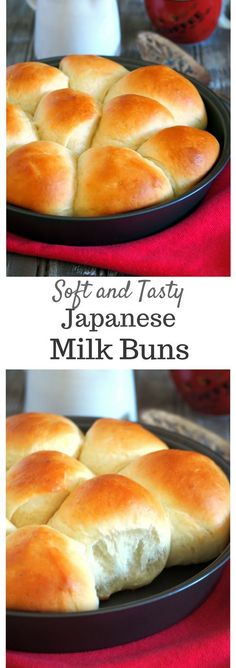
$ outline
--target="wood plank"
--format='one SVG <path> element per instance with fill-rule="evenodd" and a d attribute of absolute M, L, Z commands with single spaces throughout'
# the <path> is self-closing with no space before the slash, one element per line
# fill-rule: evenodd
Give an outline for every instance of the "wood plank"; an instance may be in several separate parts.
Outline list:
<path fill-rule="evenodd" d="M 141 30 L 152 30 L 152 25 L 145 8 L 143 0 L 119 0 L 119 6 L 121 23 L 122 41 L 122 55 L 136 59 L 140 57 L 136 41 L 137 33 Z"/>
<path fill-rule="evenodd" d="M 211 75 L 211 79 L 210 88 L 214 89 L 216 92 L 230 98 L 230 48 L 229 31 L 227 30 L 218 28 L 210 39 L 204 44 L 202 44 L 197 47 L 199 60 L 210 73 Z"/>
<path fill-rule="evenodd" d="M 6 370 L 6 415 L 12 415 L 23 411 L 24 398 L 25 390 L 25 371 Z"/>
<path fill-rule="evenodd" d="M 83 275 L 88 276 L 98 276 L 98 271 L 96 268 L 85 265 L 75 264 L 71 264 L 66 262 L 58 261 L 49 261 L 47 271 L 48 269 L 48 275 L 57 277 L 58 276 L 74 276 L 74 277 Z"/>
<path fill-rule="evenodd" d="M 47 275 L 54 276 L 79 276 L 83 275 L 88 276 L 118 276 L 117 272 L 110 271 L 88 266 L 89 265 L 71 264 L 66 262 L 58 261 L 49 261 L 47 269 Z"/>
<path fill-rule="evenodd" d="M 9 253 L 8 252 L 7 261 L 7 275 L 10 276 L 22 277 L 23 276 L 38 276 L 38 266 L 39 262 L 38 258 Z"/>
<path fill-rule="evenodd" d="M 7 3 L 7 59 L 8 65 L 17 62 L 29 59 L 28 50 L 29 52 L 29 46 L 32 42 L 33 29 L 34 23 L 34 13 L 28 6 L 24 0 L 20 2 L 17 0 L 9 0 Z"/>
<path fill-rule="evenodd" d="M 83 276 L 81 275 L 90 276 L 116 276 L 121 275 L 118 272 L 104 269 L 100 269 L 95 267 L 91 267 L 87 265 L 79 265 L 63 262 L 46 260 L 39 258 L 8 253 L 7 256 L 7 276 L 38 276 L 40 277 L 53 276 L 57 277 L 62 276 Z"/>

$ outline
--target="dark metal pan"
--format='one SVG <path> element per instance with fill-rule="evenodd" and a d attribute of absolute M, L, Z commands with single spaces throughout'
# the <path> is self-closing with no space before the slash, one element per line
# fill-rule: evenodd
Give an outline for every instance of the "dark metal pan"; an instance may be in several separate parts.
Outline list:
<path fill-rule="evenodd" d="M 219 97 L 209 89 L 191 77 L 186 77 L 196 86 L 206 106 L 208 117 L 208 129 L 219 141 L 221 148 L 220 155 L 216 163 L 206 176 L 193 188 L 187 193 L 169 202 L 122 214 L 99 217 L 75 217 L 44 215 L 9 204 L 7 213 L 8 227 L 11 231 L 24 237 L 48 243 L 84 246 L 91 246 L 113 244 L 139 239 L 161 231 L 176 223 L 182 219 L 199 204 L 207 192 L 210 186 L 223 169 L 229 159 L 230 147 L 229 112 L 225 105 Z M 113 58 L 130 70 L 153 63 L 132 61 L 122 58 Z M 50 58 L 42 61 L 57 67 L 61 58 Z"/>
<path fill-rule="evenodd" d="M 165 569 L 150 585 L 134 591 L 125 591 L 112 595 L 109 600 L 100 604 L 100 609 L 94 612 L 61 614 L 41 613 L 33 613 L 14 611 L 7 611 L 7 649 L 34 652 L 69 652 L 100 649 L 133 641 L 156 633 L 176 623 L 189 614 L 205 600 L 218 581 L 229 558 L 229 546 L 218 557 L 209 563 Z M 173 434 L 163 429 L 144 425 L 151 431 L 165 441 L 171 448 L 196 451 L 211 457 L 229 477 L 229 466 L 222 458 L 205 447 L 183 436 Z M 71 418 L 86 432 L 96 418 Z"/>

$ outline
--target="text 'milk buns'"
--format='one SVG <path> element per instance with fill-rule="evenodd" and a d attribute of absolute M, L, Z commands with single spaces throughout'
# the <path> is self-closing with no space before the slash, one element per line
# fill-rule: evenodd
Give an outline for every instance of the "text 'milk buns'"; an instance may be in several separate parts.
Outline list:
<path fill-rule="evenodd" d="M 70 420 L 61 416 L 48 413 L 21 413 L 7 418 L 6 425 L 6 460 L 7 468 L 9 468 L 26 456 L 34 452 L 41 450 L 57 450 L 76 457 L 79 453 L 84 437 L 79 428 Z"/>
<path fill-rule="evenodd" d="M 29 455 L 21 460 L 8 471 L 7 478 L 6 503 L 8 519 L 13 521 L 16 526 L 20 527 L 31 524 L 46 524 L 50 517 L 54 514 L 66 497 L 72 490 L 78 484 L 93 477 L 93 473 L 79 461 L 61 452 L 53 451 L 40 451 Z"/>
<path fill-rule="evenodd" d="M 163 506 L 166 510 L 170 519 L 172 536 L 170 553 L 167 566 L 208 561 L 214 558 L 226 547 L 229 537 L 229 481 L 220 468 L 208 457 L 199 453 L 188 451 L 170 449 L 150 454 L 138 459 L 123 469 L 122 474 L 144 486 Z"/>
<path fill-rule="evenodd" d="M 137 423 L 109 418 L 102 418 L 95 421 L 86 434 L 85 439 L 80 454 L 80 460 L 98 475 L 106 473 L 118 472 L 123 466 L 138 457 L 157 450 L 166 449 L 168 446 L 159 438 Z"/>
<path fill-rule="evenodd" d="M 85 544 L 88 550 L 90 564 L 95 576 L 96 588 L 100 598 L 108 598 L 113 592 L 125 589 L 133 589 L 149 583 L 159 574 L 164 567 L 168 557 L 170 545 L 170 529 L 168 517 L 160 504 L 141 486 L 122 476 L 114 474 L 99 476 L 81 484 L 70 494 L 49 522 L 50 526 Z"/>
<path fill-rule="evenodd" d="M 98 599 L 96 594 L 93 575 L 87 563 L 86 552 L 84 546 L 47 526 L 30 526 L 19 529 L 7 537 L 6 594 L 7 608 L 14 610 L 22 610 L 46 612 L 72 612 L 93 610 L 98 607 Z"/>

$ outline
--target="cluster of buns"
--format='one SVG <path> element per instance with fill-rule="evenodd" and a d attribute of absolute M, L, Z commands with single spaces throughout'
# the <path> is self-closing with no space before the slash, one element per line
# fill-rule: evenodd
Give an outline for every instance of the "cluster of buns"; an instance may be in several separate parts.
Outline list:
<path fill-rule="evenodd" d="M 139 424 L 115 419 L 97 419 L 85 435 L 71 420 L 53 414 L 27 413 L 9 417 L 7 424 L 7 607 L 11 609 L 69 612 L 97 609 L 100 599 L 107 599 L 113 592 L 141 587 L 151 582 L 167 566 L 204 562 L 213 559 L 226 547 L 229 536 L 229 483 L 221 469 L 209 458 L 195 452 L 170 449 L 164 442 Z"/>
<path fill-rule="evenodd" d="M 203 101 L 194 85 L 182 75 L 165 66 L 158 65 L 144 66 L 130 72 L 120 64 L 108 59 L 95 56 L 74 55 L 63 57 L 58 68 L 39 62 L 18 63 L 9 67 L 7 75 L 7 198 L 10 203 L 45 214 L 55 215 L 94 216 L 112 215 L 154 205 L 176 197 L 188 191 L 211 169 L 219 154 L 219 143 L 206 129 L 207 117 Z"/>

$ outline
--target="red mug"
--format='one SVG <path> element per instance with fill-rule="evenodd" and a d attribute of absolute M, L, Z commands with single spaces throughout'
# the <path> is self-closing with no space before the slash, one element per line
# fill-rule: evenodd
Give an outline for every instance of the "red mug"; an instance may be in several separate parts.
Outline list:
<path fill-rule="evenodd" d="M 176 386 L 183 398 L 190 406 L 194 410 L 209 414 L 222 415 L 230 413 L 230 371 L 226 370 L 172 370 L 171 374 Z"/>
<path fill-rule="evenodd" d="M 146 9 L 158 33 L 163 35 L 176 43 L 193 43 L 205 40 L 210 36 L 216 27 L 221 10 L 222 0 L 145 0 Z"/>

